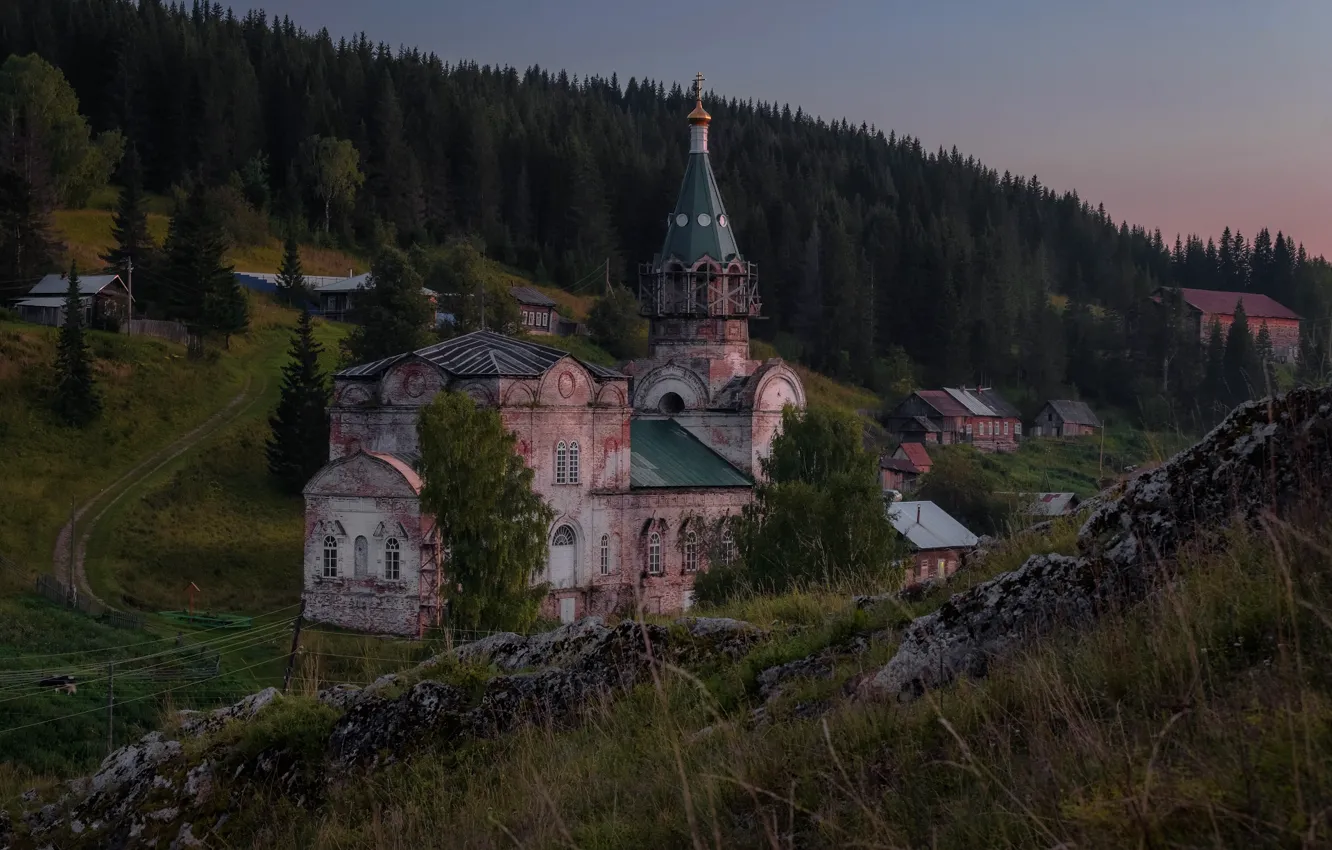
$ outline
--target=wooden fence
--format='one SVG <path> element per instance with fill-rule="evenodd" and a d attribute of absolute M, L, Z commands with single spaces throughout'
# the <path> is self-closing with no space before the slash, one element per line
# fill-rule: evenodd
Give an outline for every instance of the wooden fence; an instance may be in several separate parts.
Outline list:
<path fill-rule="evenodd" d="M 187 327 L 182 322 L 161 320 L 141 319 L 130 319 L 121 323 L 121 332 L 129 335 L 140 336 L 151 336 L 184 345 L 188 344 L 189 334 Z"/>
<path fill-rule="evenodd" d="M 54 576 L 49 574 L 38 575 L 36 583 L 36 592 L 54 603 L 73 608 L 95 619 L 113 626 L 130 629 L 141 629 L 145 622 L 142 616 L 123 612 L 110 608 L 87 596 L 81 596 L 74 590 Z"/>

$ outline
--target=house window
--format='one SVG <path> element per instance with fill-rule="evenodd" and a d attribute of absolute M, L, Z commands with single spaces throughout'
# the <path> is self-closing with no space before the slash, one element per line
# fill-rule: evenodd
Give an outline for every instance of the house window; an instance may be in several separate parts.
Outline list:
<path fill-rule="evenodd" d="M 332 536 L 325 536 L 323 544 L 323 576 L 328 578 L 337 577 L 338 573 L 338 543 L 336 538 Z"/>
<path fill-rule="evenodd" d="M 565 441 L 561 441 L 556 445 L 555 458 L 555 484 L 564 484 L 568 482 L 567 458 L 567 449 Z"/>
<path fill-rule="evenodd" d="M 600 548 L 599 552 L 600 558 L 600 575 L 610 575 L 610 544 L 608 535 L 602 535 L 600 542 Z"/>
<path fill-rule="evenodd" d="M 735 543 L 731 528 L 726 528 L 723 532 L 721 542 L 721 555 L 723 565 L 729 565 L 733 562 L 735 554 Z"/>
<path fill-rule="evenodd" d="M 580 470 L 579 447 L 578 442 L 574 441 L 569 444 L 568 453 L 568 483 L 575 484 L 580 483 Z"/>
<path fill-rule="evenodd" d="M 384 578 L 387 580 L 399 580 L 401 574 L 400 565 L 400 546 L 399 541 L 395 538 L 389 538 L 385 544 L 385 555 Z"/>
<path fill-rule="evenodd" d="M 937 571 L 936 573 L 937 577 L 942 578 L 945 576 L 946 564 L 946 559 L 940 558 L 937 562 Z"/>
<path fill-rule="evenodd" d="M 549 320 L 550 316 L 549 312 L 547 312 L 542 314 L 541 319 L 541 324 L 544 328 L 549 326 Z"/>
<path fill-rule="evenodd" d="M 1004 424 L 1004 431 L 1003 429 L 1004 436 L 1009 436 L 1009 431 L 1010 423 L 1006 422 Z"/>
<path fill-rule="evenodd" d="M 661 538 L 658 533 L 654 532 L 649 536 L 648 553 L 648 570 L 649 574 L 656 575 L 662 573 L 662 553 Z"/>
<path fill-rule="evenodd" d="M 1014 423 L 1014 436 L 1022 436 L 1022 426 L 1020 422 L 1018 423 Z"/>
<path fill-rule="evenodd" d="M 697 536 L 695 532 L 691 530 L 686 533 L 684 544 L 684 570 L 688 573 L 696 572 L 698 565 Z"/>

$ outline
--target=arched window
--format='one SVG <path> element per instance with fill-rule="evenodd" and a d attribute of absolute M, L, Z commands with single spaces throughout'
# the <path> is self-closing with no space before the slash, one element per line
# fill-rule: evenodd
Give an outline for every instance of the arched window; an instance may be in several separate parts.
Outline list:
<path fill-rule="evenodd" d="M 323 576 L 331 578 L 338 576 L 338 543 L 336 538 L 332 535 L 324 537 L 323 548 Z"/>
<path fill-rule="evenodd" d="M 721 553 L 723 565 L 729 565 L 733 562 L 735 555 L 735 543 L 733 533 L 729 527 L 723 531 L 721 542 Z"/>
<path fill-rule="evenodd" d="M 385 557 L 384 578 L 387 580 L 398 580 L 401 574 L 400 565 L 400 546 L 399 541 L 395 538 L 389 538 L 385 544 Z"/>
<path fill-rule="evenodd" d="M 579 446 L 578 442 L 574 441 L 569 444 L 568 455 L 568 483 L 575 484 L 580 483 L 580 469 Z"/>
<path fill-rule="evenodd" d="M 568 525 L 562 525 L 555 533 L 552 542 L 552 546 L 573 546 L 575 543 L 575 534 L 572 528 Z"/>
<path fill-rule="evenodd" d="M 559 441 L 556 447 L 555 456 L 555 483 L 560 484 L 567 483 L 568 478 L 567 467 L 567 449 L 564 441 Z"/>
<path fill-rule="evenodd" d="M 654 532 L 649 536 L 648 551 L 648 572 L 655 575 L 662 573 L 662 547 L 661 538 L 658 533 Z"/>
<path fill-rule="evenodd" d="M 698 565 L 698 544 L 697 535 L 692 529 L 686 533 L 684 544 L 684 571 L 691 573 L 697 571 Z"/>
<path fill-rule="evenodd" d="M 600 575 L 610 575 L 610 544 L 608 535 L 602 535 L 600 540 L 599 557 Z"/>

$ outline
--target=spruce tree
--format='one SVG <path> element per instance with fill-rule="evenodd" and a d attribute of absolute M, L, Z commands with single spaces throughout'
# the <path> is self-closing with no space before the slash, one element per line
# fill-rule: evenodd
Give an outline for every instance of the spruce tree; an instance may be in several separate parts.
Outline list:
<path fill-rule="evenodd" d="M 1252 397 L 1252 390 L 1259 379 L 1256 353 L 1252 336 L 1249 329 L 1246 314 L 1241 300 L 1237 300 L 1233 321 L 1227 333 L 1224 354 L 1224 369 L 1225 381 L 1228 391 L 1227 404 L 1232 407 Z"/>
<path fill-rule="evenodd" d="M 1272 339 L 1266 322 L 1262 322 L 1255 340 L 1255 357 L 1259 367 L 1262 383 L 1258 388 L 1261 395 L 1270 394 L 1275 388 L 1274 349 Z"/>
<path fill-rule="evenodd" d="M 114 243 L 100 258 L 129 285 L 130 279 L 130 262 L 140 271 L 140 279 L 144 279 L 149 257 L 154 248 L 148 229 L 140 161 L 135 147 L 131 146 L 123 162 L 121 178 L 123 186 L 113 218 L 112 234 Z"/>
<path fill-rule="evenodd" d="M 319 362 L 322 346 L 314 339 L 311 313 L 304 309 L 292 338 L 289 363 L 284 366 L 280 400 L 274 415 L 269 421 L 272 433 L 266 447 L 269 471 L 288 492 L 299 493 L 307 481 L 327 462 L 330 422 L 327 408 L 329 396 L 328 376 L 320 369 Z"/>
<path fill-rule="evenodd" d="M 423 291 L 422 279 L 405 253 L 395 248 L 385 246 L 372 262 L 368 286 L 354 293 L 352 317 L 357 326 L 342 343 L 343 357 L 349 362 L 368 362 L 423 347 L 430 342 L 433 317 L 429 301 Z"/>
<path fill-rule="evenodd" d="M 1219 320 L 1214 319 L 1210 329 L 1207 347 L 1203 385 L 1201 399 L 1209 413 L 1204 417 L 1207 422 L 1213 421 L 1220 409 L 1228 405 L 1228 393 L 1226 389 L 1225 360 L 1225 337 Z"/>
<path fill-rule="evenodd" d="M 53 398 L 53 407 L 60 419 L 68 425 L 82 427 L 95 419 L 101 409 L 101 400 L 94 382 L 91 367 L 91 355 L 87 347 L 84 333 L 81 298 L 77 268 L 72 263 L 68 279 L 68 285 L 64 309 L 64 321 L 59 334 L 56 365 L 57 381 Z"/>
<path fill-rule="evenodd" d="M 0 276 L 0 303 L 7 303 L 9 298 L 23 294 L 45 273 L 50 271 L 57 249 L 57 240 L 53 234 L 51 220 L 51 195 L 37 180 L 16 169 L 9 169 L 0 164 L 0 260 L 6 273 Z"/>
<path fill-rule="evenodd" d="M 299 247 L 294 234 L 289 234 L 285 242 L 283 259 L 276 282 L 277 293 L 284 304 L 304 304 L 308 297 L 300 258 Z"/>
<path fill-rule="evenodd" d="M 227 336 L 245 327 L 248 321 L 244 297 L 231 267 L 224 259 L 227 243 L 224 229 L 208 200 L 201 182 L 196 181 L 183 206 L 171 220 L 165 246 L 159 281 L 167 296 L 168 316 L 180 319 L 194 326 L 201 332 L 217 332 Z"/>

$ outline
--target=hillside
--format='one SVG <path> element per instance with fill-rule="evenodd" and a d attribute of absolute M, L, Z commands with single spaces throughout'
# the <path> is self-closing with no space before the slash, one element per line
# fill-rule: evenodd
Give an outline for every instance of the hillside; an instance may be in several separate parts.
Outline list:
<path fill-rule="evenodd" d="M 1332 599 L 1328 528 L 1332 451 L 1299 435 L 1328 431 L 1332 398 L 1326 390 L 1241 409 L 1201 445 L 1112 494 L 1080 533 L 1070 524 L 1008 541 L 950 585 L 913 597 L 790 596 L 734 606 L 680 622 L 579 623 L 546 636 L 497 635 L 365 688 L 329 689 L 315 698 L 262 693 L 213 718 L 183 717 L 104 763 L 92 795 L 80 790 L 38 815 L 57 788 L 10 803 L 18 848 L 63 841 L 73 846 L 107 846 L 130 833 L 167 840 L 183 835 L 233 846 L 387 847 L 1076 847 L 1323 846 L 1331 840 L 1332 775 L 1329 771 L 1332 635 L 1321 613 Z"/>
<path fill-rule="evenodd" d="M 99 269 L 105 265 L 100 258 L 112 244 L 113 213 L 106 209 L 83 209 L 79 210 L 58 210 L 53 217 L 55 232 L 64 248 L 61 266 L 66 268 L 70 259 L 77 262 L 80 270 Z M 339 250 L 301 245 L 302 270 L 312 275 L 345 276 L 349 270 L 358 273 L 367 271 L 367 263 L 362 259 Z M 281 264 L 282 244 L 278 238 L 270 236 L 260 244 L 232 246 L 225 258 L 239 271 L 277 271 Z M 164 212 L 148 212 L 147 217 L 150 233 L 159 248 L 165 238 L 169 223 L 169 215 Z M 168 208 L 164 203 L 158 203 L 157 208 Z"/>
<path fill-rule="evenodd" d="M 1176 316 L 1144 314 L 1148 294 L 1162 285 L 1264 293 L 1309 319 L 1309 349 L 1328 351 L 1325 318 L 1332 314 L 1332 267 L 1285 232 L 1164 234 L 1124 221 L 1092 200 L 950 149 L 927 150 L 908 128 L 874 128 L 857 117 L 819 119 L 797 105 L 704 91 L 712 121 L 709 145 L 718 182 L 744 256 L 758 265 L 767 324 L 761 333 L 805 364 L 848 383 L 873 387 L 885 368 L 904 354 L 927 385 L 989 384 L 1010 391 L 1017 401 L 1078 396 L 1104 409 L 1131 411 L 1148 426 L 1201 433 L 1237 401 L 1203 380 L 1205 366 Z M 368 248 L 390 233 L 402 246 L 478 237 L 489 257 L 570 290 L 609 260 L 612 279 L 625 280 L 662 245 L 662 218 L 680 189 L 691 98 L 675 83 L 638 77 L 633 66 L 584 77 L 542 68 L 485 67 L 376 43 L 374 32 L 340 41 L 256 9 L 238 13 L 216 4 L 127 3 L 122 0 L 18 0 L 0 33 L 0 52 L 43 56 L 66 76 L 93 131 L 125 131 L 147 165 L 146 188 L 165 195 L 200 172 L 215 188 L 239 184 L 266 203 L 274 220 L 301 219 L 309 230 L 324 230 L 323 208 L 302 164 L 302 144 L 314 134 L 351 145 L 366 182 L 327 225 L 337 243 Z M 180 115 L 157 109 L 160 103 L 190 104 Z M 345 263 L 310 264 L 341 273 Z"/>

